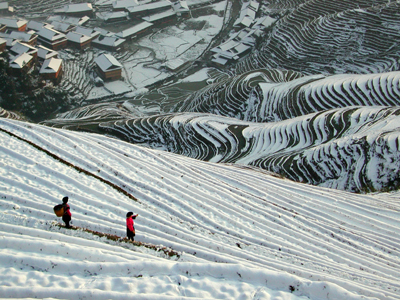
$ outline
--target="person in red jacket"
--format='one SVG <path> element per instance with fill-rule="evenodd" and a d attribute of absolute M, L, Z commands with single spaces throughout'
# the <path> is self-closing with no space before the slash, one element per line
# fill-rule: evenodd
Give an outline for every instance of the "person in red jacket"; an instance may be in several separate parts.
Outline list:
<path fill-rule="evenodd" d="M 127 234 L 128 239 L 132 241 L 134 241 L 135 234 L 134 221 L 133 221 L 138 215 L 139 214 L 134 215 L 133 212 L 128 212 L 126 216 Z"/>
<path fill-rule="evenodd" d="M 70 206 L 67 204 L 69 199 L 67 196 L 62 199 L 62 200 L 64 208 L 64 213 L 62 217 L 62 219 L 65 223 L 66 228 L 70 228 L 73 226 L 70 226 L 69 222 L 71 221 L 71 217 L 72 215 L 70 211 Z"/>

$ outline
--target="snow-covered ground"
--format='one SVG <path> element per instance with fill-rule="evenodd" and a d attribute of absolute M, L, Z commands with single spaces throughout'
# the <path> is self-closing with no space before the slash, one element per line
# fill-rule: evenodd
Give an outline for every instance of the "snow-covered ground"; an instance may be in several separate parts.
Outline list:
<path fill-rule="evenodd" d="M 102 136 L 57 129 L 0 118 L 0 298 L 136 299 L 399 299 L 400 234 L 398 194 L 358 195 L 295 183 L 269 175 L 259 170 L 230 165 L 209 163 L 145 148 Z M 137 241 L 157 245 L 155 250 L 118 241 L 111 241 L 81 230 L 68 230 L 54 225 L 59 220 L 51 210 L 65 196 L 69 196 L 74 226 L 125 237 L 125 213 L 131 211 L 140 214 L 135 223 Z M 171 249 L 179 254 L 170 256 L 156 249 Z"/>

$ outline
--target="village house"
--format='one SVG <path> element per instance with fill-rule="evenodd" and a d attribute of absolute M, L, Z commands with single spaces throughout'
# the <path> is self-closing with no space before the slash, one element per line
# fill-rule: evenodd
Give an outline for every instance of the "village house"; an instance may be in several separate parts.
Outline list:
<path fill-rule="evenodd" d="M 128 11 L 131 17 L 142 17 L 147 16 L 151 14 L 159 13 L 170 9 L 172 8 L 172 6 L 171 2 L 167 1 L 160 1 L 158 2 L 153 2 L 146 4 L 139 5 L 134 7 L 130 7 L 129 6 Z"/>
<path fill-rule="evenodd" d="M 68 45 L 69 45 L 78 49 L 82 49 L 87 48 L 91 46 L 91 42 L 92 38 L 83 34 L 76 32 L 68 32 L 68 33 L 66 36 L 66 37 L 68 41 Z"/>
<path fill-rule="evenodd" d="M 45 80 L 52 80 L 56 83 L 60 81 L 61 80 L 62 72 L 62 59 L 54 58 L 49 58 L 51 59 L 46 59 L 40 69 L 39 74 L 40 77 Z"/>
<path fill-rule="evenodd" d="M 34 58 L 37 58 L 38 54 L 37 52 L 38 52 L 37 48 L 21 42 L 17 42 L 13 47 L 11 47 L 9 51 L 11 55 L 16 56 L 18 56 L 24 53 L 26 53 L 30 55 Z"/>
<path fill-rule="evenodd" d="M 257 12 L 259 8 L 259 3 L 256 1 L 250 1 L 249 5 L 248 3 L 248 8 L 252 9 L 253 11 Z"/>
<path fill-rule="evenodd" d="M 97 66 L 97 70 L 101 78 L 106 81 L 109 81 L 121 79 L 122 75 L 122 66 L 112 55 L 108 54 L 102 54 L 95 59 L 95 62 Z"/>
<path fill-rule="evenodd" d="M 27 25 L 27 29 L 30 30 L 35 30 L 33 31 L 37 32 L 44 27 L 51 28 L 53 28 L 53 26 L 47 23 L 40 22 L 36 21 L 30 20 Z"/>
<path fill-rule="evenodd" d="M 0 15 L 6 16 L 7 15 L 12 15 L 14 12 L 14 10 L 12 6 L 11 5 L 10 7 L 8 2 L 0 2 Z"/>
<path fill-rule="evenodd" d="M 255 11 L 248 7 L 246 7 L 246 8 L 242 10 L 240 15 L 234 25 L 234 28 L 238 29 L 249 28 L 253 23 L 255 21 L 256 13 Z"/>
<path fill-rule="evenodd" d="M 0 24 L 0 33 L 3 32 L 5 32 L 7 28 L 6 25 L 2 24 Z"/>
<path fill-rule="evenodd" d="M 37 47 L 38 51 L 37 55 L 39 59 L 44 60 L 52 58 L 57 58 L 58 56 L 58 52 L 51 49 L 45 47 L 41 45 L 40 45 Z"/>
<path fill-rule="evenodd" d="M 80 26 L 77 26 L 74 31 L 81 34 L 88 36 L 93 40 L 94 39 L 100 35 L 100 31 L 95 30 L 97 29 L 88 28 Z"/>
<path fill-rule="evenodd" d="M 4 52 L 6 50 L 6 46 L 7 42 L 5 39 L 1 38 L 0 39 L 0 53 Z"/>
<path fill-rule="evenodd" d="M 10 38 L 9 35 L 4 35 L 0 33 L 0 37 L 4 39 L 6 42 L 6 49 L 9 49 L 19 42 L 18 40 Z"/>
<path fill-rule="evenodd" d="M 265 16 L 261 18 L 260 18 L 253 24 L 252 28 L 257 29 L 258 29 L 262 30 L 267 28 L 274 24 L 274 23 L 278 20 L 269 16 Z"/>
<path fill-rule="evenodd" d="M 76 4 L 71 4 L 64 6 L 64 8 L 56 12 L 59 12 L 69 16 L 81 17 L 86 16 L 90 16 L 90 18 L 93 14 L 93 8 L 91 3 L 80 3 Z"/>
<path fill-rule="evenodd" d="M 104 49 L 110 51 L 118 51 L 126 40 L 115 36 L 107 36 L 101 35 L 92 41 L 93 46 L 98 47 L 96 48 Z"/>
<path fill-rule="evenodd" d="M 38 36 L 38 40 L 44 44 L 47 47 L 54 50 L 64 49 L 67 45 L 68 41 L 65 35 L 53 29 L 45 27 L 43 27 L 37 32 Z"/>
<path fill-rule="evenodd" d="M 247 45 L 254 46 L 256 41 L 256 30 L 254 29 L 246 28 L 230 36 L 230 39 L 236 42 L 241 42 Z"/>
<path fill-rule="evenodd" d="M 73 30 L 77 27 L 76 26 L 71 24 L 57 21 L 52 21 L 51 24 L 54 30 L 56 30 L 65 34 L 71 31 L 75 31 Z"/>
<path fill-rule="evenodd" d="M 87 16 L 77 17 L 62 15 L 51 15 L 53 16 L 49 16 L 46 21 L 51 23 L 51 22 L 55 21 L 73 25 L 76 26 L 81 26 L 88 22 L 90 19 L 91 18 Z"/>
<path fill-rule="evenodd" d="M 212 62 L 220 66 L 223 66 L 232 61 L 236 61 L 245 55 L 250 51 L 252 47 L 241 42 L 240 42 L 231 39 L 218 46 L 211 49 L 211 53 L 212 52 L 216 53 L 213 56 Z"/>
<path fill-rule="evenodd" d="M 123 21 L 127 20 L 129 15 L 128 12 L 122 11 L 117 11 L 115 12 L 102 12 L 96 13 L 96 17 L 101 20 L 102 20 L 107 23 L 110 23 Z"/>
<path fill-rule="evenodd" d="M 177 18 L 175 11 L 172 9 L 159 13 L 155 14 L 144 17 L 142 17 L 143 20 L 155 24 L 159 24 L 157 25 L 168 23 L 173 21 L 176 20 L 176 16 Z"/>
<path fill-rule="evenodd" d="M 12 31 L 9 35 L 10 38 L 19 40 L 29 45 L 34 46 L 37 44 L 37 38 L 38 38 L 37 34 L 33 31 L 26 32 Z"/>
<path fill-rule="evenodd" d="M 97 0 L 95 3 L 96 8 L 100 9 L 101 10 L 107 10 L 112 9 L 113 5 L 113 3 L 116 1 L 114 0 Z"/>
<path fill-rule="evenodd" d="M 34 60 L 33 56 L 32 56 L 27 53 L 23 53 L 12 60 L 10 62 L 10 71 L 11 75 L 16 76 L 20 76 L 24 73 L 26 73 L 30 71 L 34 64 Z"/>
<path fill-rule="evenodd" d="M 1 24 L 5 25 L 7 29 L 18 31 L 25 31 L 27 27 L 27 23 L 28 23 L 26 20 L 13 18 L 7 18 L 4 17 L 0 18 L 0 24 Z"/>
<path fill-rule="evenodd" d="M 127 39 L 132 39 L 146 34 L 149 29 L 153 26 L 153 23 L 152 23 L 145 21 L 138 24 L 120 32 L 115 34 L 115 36 L 120 38 Z"/>
<path fill-rule="evenodd" d="M 99 27 L 95 27 L 94 30 L 100 32 L 100 35 L 105 36 L 115 36 L 115 33 L 107 30 L 103 28 Z"/>
<path fill-rule="evenodd" d="M 120 0 L 113 2 L 112 7 L 113 7 L 113 11 L 117 12 L 118 11 L 123 11 L 128 12 L 128 8 L 130 7 L 139 6 L 138 1 L 134 0 Z"/>
<path fill-rule="evenodd" d="M 177 16 L 180 17 L 190 17 L 190 11 L 189 7 L 187 3 L 187 1 L 177 1 L 172 3 L 172 7 L 176 13 Z"/>

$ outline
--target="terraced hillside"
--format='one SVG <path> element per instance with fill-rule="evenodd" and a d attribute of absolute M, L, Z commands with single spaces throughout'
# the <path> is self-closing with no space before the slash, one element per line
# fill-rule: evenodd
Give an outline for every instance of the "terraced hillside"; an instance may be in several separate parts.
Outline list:
<path fill-rule="evenodd" d="M 5 118 L 19 120 L 23 119 L 21 117 L 21 116 L 14 112 L 11 112 L 4 109 L 0 107 L 0 118 Z"/>
<path fill-rule="evenodd" d="M 372 73 L 399 70 L 398 60 L 400 49 L 398 42 L 400 35 L 400 5 L 399 1 L 373 0 L 348 0 L 336 1 L 314 0 L 300 4 L 296 1 L 284 1 L 284 4 L 274 2 L 271 6 L 271 13 L 277 7 L 297 6 L 292 10 L 287 8 L 284 12 L 285 16 L 280 19 L 263 40 L 259 48 L 247 59 L 237 65 L 235 70 L 239 74 L 262 67 L 267 68 L 282 68 L 302 72 L 306 74 Z"/>
<path fill-rule="evenodd" d="M 292 180 L 356 192 L 369 192 L 377 190 L 394 190 L 400 187 L 400 145 L 400 133 L 398 126 L 400 119 L 400 108 L 380 107 L 367 108 L 363 107 L 350 107 L 311 114 L 281 122 L 261 124 L 240 121 L 233 119 L 204 114 L 177 114 L 163 115 L 99 124 L 105 132 L 133 143 L 145 144 L 153 148 L 160 149 L 207 161 L 230 163 L 254 166 L 277 173 Z"/>
<path fill-rule="evenodd" d="M 299 73 L 287 71 L 267 70 L 256 70 L 214 84 L 188 97 L 176 105 L 175 112 L 193 112 L 212 113 L 224 116 L 234 117 L 241 120 L 256 122 L 266 122 L 283 120 L 311 113 L 334 108 L 342 108 L 355 105 L 368 106 L 398 106 L 400 102 L 400 72 L 392 72 L 376 74 L 358 75 L 346 75 L 346 74 L 330 76 L 317 75 L 303 76 Z"/>

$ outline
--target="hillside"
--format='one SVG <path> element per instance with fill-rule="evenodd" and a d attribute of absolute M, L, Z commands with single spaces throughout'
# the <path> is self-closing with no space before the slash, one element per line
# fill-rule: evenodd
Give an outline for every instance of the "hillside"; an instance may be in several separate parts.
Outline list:
<path fill-rule="evenodd" d="M 66 127 L 79 130 L 93 130 L 131 142 L 207 161 L 230 163 L 259 167 L 296 181 L 354 192 L 367 192 L 397 190 L 400 182 L 399 163 L 399 140 L 398 119 L 400 72 L 393 72 L 361 75 L 345 74 L 328 76 L 320 75 L 305 76 L 295 72 L 261 69 L 230 78 L 222 78 L 177 103 L 170 113 L 143 116 L 135 111 L 129 101 L 122 103 L 104 104 L 76 109 L 43 123 L 51 126 Z"/>
<path fill-rule="evenodd" d="M 0 258 L 0 295 L 7 298 L 56 298 L 125 299 L 133 296 L 138 299 L 395 299 L 400 297 L 398 274 L 400 258 L 399 250 L 398 193 L 369 195 L 360 195 L 302 184 L 279 178 L 258 169 L 199 161 L 170 153 L 150 149 L 94 134 L 74 132 L 0 118 L 1 153 L 0 214 L 1 245 Z M 69 196 L 74 226 L 123 237 L 125 233 L 124 216 L 128 210 L 140 214 L 135 223 L 138 242 L 156 245 L 157 250 L 102 238 L 85 231 L 59 228 L 52 208 L 64 196 Z M 164 250 L 176 251 L 178 255 L 169 256 Z"/>

